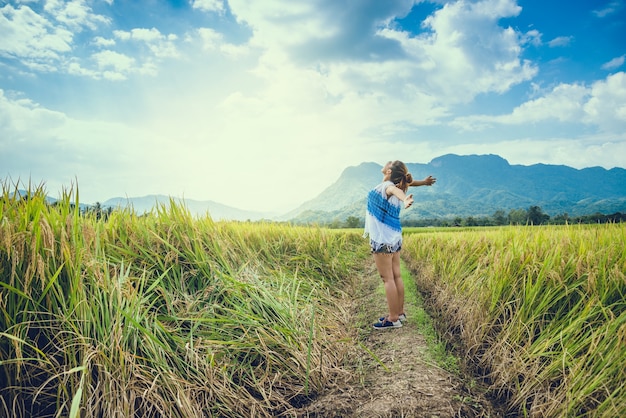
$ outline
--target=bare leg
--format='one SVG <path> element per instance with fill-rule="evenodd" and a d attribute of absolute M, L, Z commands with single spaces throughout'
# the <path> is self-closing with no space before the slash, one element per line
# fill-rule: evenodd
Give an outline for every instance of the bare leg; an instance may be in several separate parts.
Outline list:
<path fill-rule="evenodd" d="M 400 259 L 400 253 L 396 251 L 393 255 L 392 263 L 393 277 L 395 283 L 397 294 L 399 311 L 398 309 L 398 314 L 404 313 L 404 306 L 405 290 L 403 281 L 401 276 Z"/>
<path fill-rule="evenodd" d="M 388 320 L 392 322 L 398 321 L 401 307 L 400 303 L 398 290 L 396 286 L 396 281 L 394 277 L 393 261 L 397 254 L 375 253 L 374 258 L 379 274 L 383 280 L 386 296 L 389 312 Z M 400 278 L 400 282 L 402 285 L 402 295 L 404 295 L 404 286 Z"/>

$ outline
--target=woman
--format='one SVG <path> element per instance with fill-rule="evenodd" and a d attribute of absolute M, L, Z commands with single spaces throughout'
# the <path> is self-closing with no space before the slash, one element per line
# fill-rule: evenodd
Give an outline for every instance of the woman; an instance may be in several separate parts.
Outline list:
<path fill-rule="evenodd" d="M 376 329 L 386 329 L 399 328 L 407 317 L 404 313 L 404 286 L 400 271 L 400 252 L 402 245 L 402 230 L 399 217 L 401 207 L 408 208 L 414 203 L 412 194 L 406 195 L 409 186 L 430 186 L 437 181 L 431 176 L 419 181 L 414 181 L 405 164 L 400 161 L 390 161 L 382 168 L 383 182 L 369 192 L 368 197 L 364 237 L 369 235 L 372 254 L 379 273 L 383 281 L 389 312 L 387 316 L 382 317 L 372 326 Z"/>

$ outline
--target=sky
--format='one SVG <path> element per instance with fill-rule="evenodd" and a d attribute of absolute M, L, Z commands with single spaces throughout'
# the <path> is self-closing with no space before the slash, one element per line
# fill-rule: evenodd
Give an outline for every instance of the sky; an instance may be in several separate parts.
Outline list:
<path fill-rule="evenodd" d="M 112 197 L 137 197 L 156 194 L 195 200 L 210 200 L 245 210 L 285 213 L 312 199 L 336 181 L 345 168 L 369 161 L 383 164 L 392 159 L 424 164 L 443 154 L 498 154 L 513 164 L 529 165 L 539 163 L 584 167 L 626 168 L 626 0 L 261 0 L 34 0 L 0 1 L 0 179 L 5 187 L 20 184 L 43 185 L 50 196 L 57 197 L 65 190 L 78 190 L 81 203 L 103 202 Z"/>

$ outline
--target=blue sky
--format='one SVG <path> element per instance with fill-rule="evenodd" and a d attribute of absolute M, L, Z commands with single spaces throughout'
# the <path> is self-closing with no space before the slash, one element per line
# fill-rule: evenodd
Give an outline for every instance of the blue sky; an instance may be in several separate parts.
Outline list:
<path fill-rule="evenodd" d="M 313 198 L 334 182 L 346 167 L 372 161 L 382 164 L 391 159 L 423 164 L 443 154 L 499 154 L 513 164 L 561 164 L 576 167 L 626 167 L 626 0 L 485 0 L 481 1 L 343 0 L 174 0 L 73 0 L 0 1 L 0 180 L 43 183 L 51 196 L 77 184 L 83 202 L 92 203 L 113 197 L 161 194 L 198 200 L 212 200 L 243 209 L 286 212 Z"/>

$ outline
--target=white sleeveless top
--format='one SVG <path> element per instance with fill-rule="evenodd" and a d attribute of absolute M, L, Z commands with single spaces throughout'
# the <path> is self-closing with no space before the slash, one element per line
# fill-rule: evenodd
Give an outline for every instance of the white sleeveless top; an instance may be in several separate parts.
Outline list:
<path fill-rule="evenodd" d="M 402 205 L 402 201 L 394 195 L 387 196 L 386 192 L 387 188 L 395 185 L 390 181 L 385 181 L 377 186 L 368 193 L 367 207 L 365 219 L 365 224 L 364 237 L 369 236 L 371 245 L 373 251 L 377 251 L 386 246 L 391 252 L 395 252 L 400 248 L 402 241 L 402 229 L 400 224 L 399 215 Z"/>

